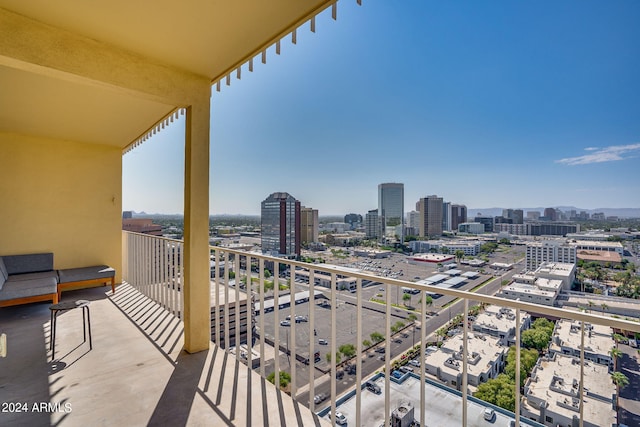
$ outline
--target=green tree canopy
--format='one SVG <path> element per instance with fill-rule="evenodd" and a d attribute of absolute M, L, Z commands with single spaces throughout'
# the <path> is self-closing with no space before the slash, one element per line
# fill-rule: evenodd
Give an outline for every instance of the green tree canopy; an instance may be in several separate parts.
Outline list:
<path fill-rule="evenodd" d="M 374 332 L 370 334 L 370 336 L 371 340 L 375 343 L 380 343 L 378 342 L 384 341 L 385 338 L 384 335 L 378 332 Z"/>
<path fill-rule="evenodd" d="M 486 382 L 482 383 L 478 386 L 477 390 L 473 395 L 478 398 L 503 408 L 509 411 L 515 411 L 515 385 L 508 376 L 504 374 L 500 374 L 495 379 L 491 379 Z"/>
<path fill-rule="evenodd" d="M 521 336 L 522 346 L 523 346 L 529 349 L 535 349 L 541 351 L 545 349 L 549 344 L 551 337 L 551 333 L 548 332 L 548 330 L 540 328 L 533 328 L 527 330 L 523 332 Z"/>
<path fill-rule="evenodd" d="M 520 372 L 521 384 L 524 384 L 525 379 L 529 376 L 539 357 L 538 351 L 534 349 L 521 349 L 520 354 Z M 516 354 L 515 346 L 512 346 L 509 350 L 507 356 L 507 361 L 504 372 L 515 384 Z"/>
<path fill-rule="evenodd" d="M 290 383 L 291 379 L 291 377 L 289 373 L 282 371 L 281 371 L 279 375 L 280 388 L 286 388 L 289 383 Z M 267 380 L 273 384 L 275 384 L 275 372 L 273 372 L 267 376 Z"/>
<path fill-rule="evenodd" d="M 356 353 L 356 349 L 354 345 L 352 344 L 344 344 L 339 347 L 339 352 L 343 354 L 345 358 L 345 359 L 349 359 L 355 355 Z"/>

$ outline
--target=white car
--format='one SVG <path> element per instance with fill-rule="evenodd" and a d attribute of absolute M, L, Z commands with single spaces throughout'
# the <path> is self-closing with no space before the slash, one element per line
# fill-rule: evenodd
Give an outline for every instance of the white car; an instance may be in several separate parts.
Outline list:
<path fill-rule="evenodd" d="M 346 425 L 347 423 L 347 418 L 340 412 L 336 412 L 335 417 L 336 415 L 336 423 L 339 425 Z M 331 420 L 331 414 L 329 411 L 329 416 Z"/>
<path fill-rule="evenodd" d="M 416 359 L 412 359 L 407 363 L 415 367 L 419 367 L 420 366 L 420 362 Z"/>
<path fill-rule="evenodd" d="M 325 339 L 320 338 L 318 341 L 319 344 L 322 345 L 328 345 L 328 341 Z"/>
<path fill-rule="evenodd" d="M 291 324 L 289 320 L 284 320 L 280 322 L 281 327 L 282 326 L 287 326 L 285 327 L 291 326 Z"/>
<path fill-rule="evenodd" d="M 491 408 L 485 408 L 483 415 L 484 419 L 488 421 L 492 421 L 495 417 L 495 411 Z"/>

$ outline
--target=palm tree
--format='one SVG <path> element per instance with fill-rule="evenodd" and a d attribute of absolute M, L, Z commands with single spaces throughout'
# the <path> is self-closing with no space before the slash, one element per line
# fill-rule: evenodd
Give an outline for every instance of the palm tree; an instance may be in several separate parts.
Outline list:
<path fill-rule="evenodd" d="M 589 300 L 587 303 L 587 304 L 589 308 L 589 312 L 591 312 L 592 309 L 595 304 L 594 302 Z"/>
<path fill-rule="evenodd" d="M 605 303 L 602 303 L 601 306 L 603 313 L 610 307 Z"/>
<path fill-rule="evenodd" d="M 609 352 L 609 354 L 612 358 L 614 363 L 613 370 L 616 371 L 617 369 L 617 361 L 618 357 L 621 357 L 623 353 L 621 350 L 616 347 L 613 347 Z"/>
<path fill-rule="evenodd" d="M 629 384 L 629 380 L 627 376 L 620 372 L 614 372 L 611 374 L 611 378 L 613 382 L 616 386 L 616 407 L 618 407 L 619 398 L 620 390 L 621 389 L 625 387 Z"/>

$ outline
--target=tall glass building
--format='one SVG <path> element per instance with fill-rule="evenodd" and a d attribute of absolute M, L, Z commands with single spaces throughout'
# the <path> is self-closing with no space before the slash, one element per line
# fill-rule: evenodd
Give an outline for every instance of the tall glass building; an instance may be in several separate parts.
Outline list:
<path fill-rule="evenodd" d="M 378 185 L 378 200 L 379 238 L 383 240 L 388 239 L 395 240 L 397 237 L 402 243 L 404 240 L 404 185 L 401 183 L 383 183 Z"/>
<path fill-rule="evenodd" d="M 283 255 L 288 257 L 300 255 L 301 243 L 301 203 L 289 194 L 285 192 L 276 192 L 267 197 L 261 204 L 261 242 L 262 252 L 274 255 Z"/>

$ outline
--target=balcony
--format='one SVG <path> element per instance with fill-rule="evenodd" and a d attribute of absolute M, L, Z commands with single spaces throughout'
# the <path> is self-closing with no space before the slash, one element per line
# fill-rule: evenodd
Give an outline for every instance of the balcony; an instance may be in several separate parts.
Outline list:
<path fill-rule="evenodd" d="M 428 316 L 420 323 L 420 313 L 427 313 L 425 294 L 436 287 L 352 272 L 357 279 L 355 293 L 337 290 L 338 273 L 335 269 L 217 247 L 210 248 L 213 265 L 210 290 L 212 343 L 209 350 L 189 355 L 184 350 L 183 241 L 123 232 L 123 282 L 114 296 L 107 287 L 65 292 L 62 299 L 90 299 L 93 350 L 82 340 L 82 310 L 71 310 L 59 316 L 54 362 L 50 349 L 50 315 L 47 303 L 0 309 L 0 333 L 7 333 L 7 358 L 0 358 L 0 400 L 13 403 L 12 413 L 0 412 L 0 424 L 57 425 L 335 425 L 335 411 L 345 414 L 349 425 L 389 425 L 391 417 L 410 411 L 421 425 L 437 424 L 471 426 L 484 424 L 483 409 L 489 405 L 471 396 L 469 380 L 475 366 L 468 361 L 483 354 L 467 347 L 475 332 L 463 326 L 459 334 L 462 342 L 457 373 L 447 385 L 425 370 L 426 362 L 394 375 L 385 375 L 410 347 L 417 345 L 419 355 L 429 354 L 426 342 L 440 339 L 435 332 L 452 321 L 445 316 Z M 593 400 L 615 416 L 613 397 L 598 391 L 588 381 L 593 361 L 585 360 L 585 339 L 595 324 L 621 331 L 640 332 L 640 324 L 628 320 L 536 305 L 439 287 L 436 291 L 452 299 L 452 310 L 461 312 L 462 325 L 469 325 L 469 308 L 479 303 L 494 304 L 512 309 L 516 342 L 520 342 L 522 312 L 578 322 L 582 339 L 577 358 L 558 354 L 541 363 L 529 381 L 516 373 L 516 405 L 514 414 L 495 407 L 495 425 L 505 425 L 519 416 L 524 425 L 541 425 L 531 420 L 534 409 L 550 403 L 540 391 L 540 380 L 556 358 L 575 376 L 564 378 L 574 390 L 571 411 L 580 425 L 593 425 Z M 373 304 L 365 300 L 366 289 L 383 287 L 388 295 L 400 286 L 419 290 L 418 322 L 394 333 L 391 325 L 403 314 L 387 299 L 386 304 Z M 336 357 L 316 359 L 315 351 L 335 355 L 343 344 L 352 344 L 358 357 L 337 362 Z M 272 373 L 287 372 L 291 382 L 281 391 L 265 379 Z M 377 345 L 364 346 L 373 329 L 385 338 Z M 315 274 L 331 276 L 330 286 L 316 285 Z M 377 383 L 380 395 L 362 388 L 367 380 Z M 520 394 L 520 386 L 531 393 L 528 400 Z M 299 294 L 292 305 L 287 295 Z M 306 269 L 305 274 L 295 275 L 296 269 Z M 315 403 L 313 396 L 326 395 Z"/>

